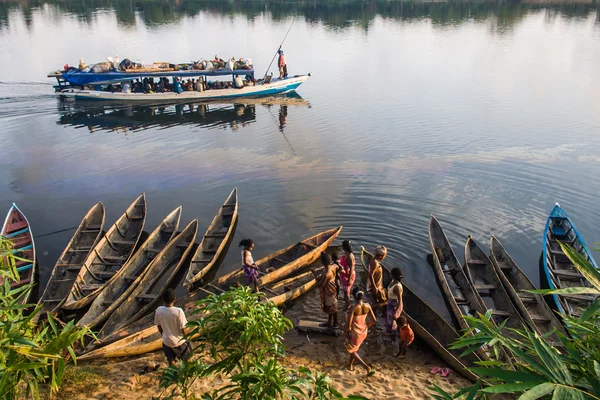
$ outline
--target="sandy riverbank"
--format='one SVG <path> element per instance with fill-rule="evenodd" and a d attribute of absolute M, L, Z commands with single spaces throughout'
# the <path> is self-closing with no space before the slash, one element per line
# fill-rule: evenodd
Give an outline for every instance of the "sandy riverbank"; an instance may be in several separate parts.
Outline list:
<path fill-rule="evenodd" d="M 435 365 L 445 365 L 428 347 L 417 340 L 409 350 L 407 358 L 402 361 L 392 356 L 396 349 L 384 333 L 384 320 L 380 316 L 376 327 L 372 328 L 360 351 L 366 362 L 373 365 L 377 373 L 371 377 L 366 377 L 364 369 L 357 367 L 351 372 L 346 370 L 348 355 L 345 350 L 343 338 L 314 334 L 306 335 L 300 334 L 294 329 L 286 334 L 285 341 L 288 355 L 283 361 L 286 366 L 295 368 L 301 365 L 327 374 L 332 378 L 334 387 L 344 395 L 359 394 L 371 399 L 428 399 L 429 388 L 434 384 L 450 389 L 467 385 L 467 381 L 453 372 L 447 379 L 429 373 Z M 159 385 L 160 371 L 145 372 L 149 363 L 164 363 L 163 352 L 155 352 L 143 357 L 105 360 L 82 364 L 75 369 L 74 377 L 80 371 L 91 375 L 93 379 L 86 378 L 79 382 L 67 383 L 60 399 L 117 399 L 121 400 L 150 399 L 160 393 Z M 314 319 L 322 318 L 319 308 L 318 294 L 314 290 L 285 313 L 296 324 L 300 318 L 306 319 L 310 315 Z M 209 380 L 198 380 L 193 387 L 198 395 L 208 390 L 222 386 L 224 382 L 219 376 Z M 86 382 L 92 382 L 91 386 L 86 387 Z M 344 320 L 340 312 L 340 323 Z"/>

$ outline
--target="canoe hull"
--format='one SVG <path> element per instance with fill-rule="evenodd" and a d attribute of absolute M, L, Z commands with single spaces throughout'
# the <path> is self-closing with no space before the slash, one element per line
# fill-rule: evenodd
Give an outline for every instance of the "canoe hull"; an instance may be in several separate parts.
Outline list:
<path fill-rule="evenodd" d="M 492 317 L 497 325 L 506 320 L 506 328 L 522 329 L 526 322 L 532 329 L 534 325 L 527 313 L 526 320 L 523 320 L 520 314 L 514 305 L 504 287 L 491 261 L 474 240 L 469 236 L 465 244 L 465 269 L 472 284 L 481 297 L 488 299 L 487 305 L 492 311 Z M 507 331 L 507 335 L 517 338 L 513 333 Z"/>
<path fill-rule="evenodd" d="M 570 244 L 585 257 L 597 270 L 598 267 L 582 237 L 564 210 L 556 203 L 548 218 L 544 231 L 540 280 L 543 287 L 551 289 L 574 287 L 591 286 L 589 282 L 580 274 L 562 251 L 558 243 L 560 241 Z M 550 307 L 561 313 L 575 317 L 578 317 L 594 298 L 590 296 L 566 296 L 550 295 L 545 297 Z"/>
<path fill-rule="evenodd" d="M 538 294 L 525 292 L 528 290 L 535 290 L 536 288 L 526 275 L 518 266 L 506 251 L 498 239 L 493 236 L 490 239 L 490 258 L 503 285 L 510 298 L 522 317 L 527 316 L 533 323 L 535 328 L 541 336 L 554 329 L 566 335 L 561 323 L 546 303 L 542 296 Z M 548 338 L 555 344 L 559 344 L 559 340 L 556 335 L 552 335 Z"/>
<path fill-rule="evenodd" d="M 455 293 L 452 292 L 448 280 L 451 279 L 456 283 L 456 294 L 460 294 L 465 301 L 463 308 L 468 308 L 469 314 L 475 315 L 478 313 L 485 314 L 487 308 L 469 281 L 456 257 L 448 240 L 439 223 L 435 217 L 431 215 L 429 226 L 429 240 L 434 262 L 434 271 L 438 285 L 440 289 L 458 330 L 465 330 L 470 328 L 463 318 L 463 309 L 460 308 L 455 297 Z M 446 277 L 444 271 L 444 265 L 449 265 L 452 276 Z M 446 259 L 446 262 L 442 262 L 436 249 L 440 249 Z"/>
<path fill-rule="evenodd" d="M 34 239 L 32 234 L 30 225 L 26 217 L 17 206 L 14 202 L 7 214 L 5 221 L 0 234 L 5 238 L 11 241 L 14 255 L 25 259 L 29 261 L 16 261 L 16 266 L 19 273 L 19 282 L 11 282 L 11 288 L 18 288 L 34 282 L 37 275 L 37 265 Z M 27 304 L 30 300 L 33 294 L 33 290 L 30 290 L 28 294 L 20 300 L 20 304 Z"/>
<path fill-rule="evenodd" d="M 105 206 L 100 202 L 92 207 L 86 214 L 63 252 L 59 257 L 54 267 L 48 282 L 38 304 L 42 307 L 42 311 L 58 313 L 69 292 L 78 273 L 77 271 L 69 271 L 69 265 L 81 265 L 101 238 L 105 219 Z M 39 317 L 42 313 L 38 313 L 35 317 Z"/>
<path fill-rule="evenodd" d="M 192 259 L 186 276 L 184 285 L 189 289 L 194 285 L 200 282 L 205 275 L 212 269 L 230 244 L 233 234 L 234 236 L 238 214 L 238 203 L 237 188 L 234 188 L 209 226 Z M 223 237 L 214 237 L 224 228 L 228 229 Z M 203 262 L 202 254 L 212 254 L 209 259 Z"/>

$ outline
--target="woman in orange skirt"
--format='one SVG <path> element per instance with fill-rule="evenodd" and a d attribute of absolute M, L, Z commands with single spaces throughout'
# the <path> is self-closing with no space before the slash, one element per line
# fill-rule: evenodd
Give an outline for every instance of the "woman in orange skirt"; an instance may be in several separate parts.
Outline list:
<path fill-rule="evenodd" d="M 353 292 L 356 302 L 349 312 L 349 317 L 347 327 L 347 339 L 346 348 L 350 356 L 348 369 L 353 372 L 355 360 L 357 361 L 366 369 L 369 376 L 375 373 L 371 369 L 361 358 L 357 353 L 362 343 L 366 338 L 368 333 L 368 329 L 375 324 L 376 318 L 370 305 L 363 302 L 364 293 L 356 288 Z M 371 320 L 367 324 L 367 317 Z"/>

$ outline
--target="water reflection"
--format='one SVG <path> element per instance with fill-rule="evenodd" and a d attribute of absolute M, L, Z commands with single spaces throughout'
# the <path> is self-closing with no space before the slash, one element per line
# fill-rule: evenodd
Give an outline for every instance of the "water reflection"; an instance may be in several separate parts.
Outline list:
<path fill-rule="evenodd" d="M 269 109 L 278 107 L 278 115 L 277 122 L 279 130 L 282 134 L 286 125 L 289 107 L 310 107 L 309 103 L 295 92 L 286 95 L 257 98 L 248 98 L 230 101 L 181 103 L 168 106 L 163 105 L 97 105 L 96 103 L 84 102 L 58 101 L 58 124 L 72 126 L 76 128 L 86 128 L 92 133 L 101 130 L 126 134 L 156 127 L 164 129 L 176 126 L 187 125 L 199 127 L 229 129 L 236 131 L 256 121 L 257 114 L 256 110 L 257 106 Z"/>
<path fill-rule="evenodd" d="M 578 0 L 567 3 L 560 0 L 527 0 L 520 2 L 414 2 L 379 0 L 370 1 L 352 0 L 336 2 L 305 1 L 299 2 L 276 0 L 218 1 L 205 0 L 165 2 L 157 0 L 96 0 L 76 2 L 65 2 L 57 0 L 12 2 L 0 2 L 0 25 L 8 24 L 10 10 L 21 9 L 27 25 L 31 30 L 32 15 L 36 9 L 52 6 L 54 14 L 75 14 L 81 22 L 90 23 L 94 21 L 97 13 L 105 11 L 114 11 L 119 25 L 133 27 L 137 24 L 138 18 L 149 26 L 175 23 L 185 18 L 205 12 L 222 16 L 244 15 L 249 21 L 268 13 L 275 22 L 293 16 L 301 16 L 308 22 L 321 23 L 334 28 L 344 28 L 354 26 L 362 26 L 366 31 L 377 16 L 397 20 L 418 20 L 429 17 L 433 25 L 452 25 L 470 21 L 481 21 L 494 19 L 494 24 L 500 31 L 513 26 L 529 13 L 544 9 L 550 19 L 558 15 L 570 18 L 588 17 L 593 12 L 597 13 L 596 21 L 600 22 L 597 2 L 592 0 Z"/>

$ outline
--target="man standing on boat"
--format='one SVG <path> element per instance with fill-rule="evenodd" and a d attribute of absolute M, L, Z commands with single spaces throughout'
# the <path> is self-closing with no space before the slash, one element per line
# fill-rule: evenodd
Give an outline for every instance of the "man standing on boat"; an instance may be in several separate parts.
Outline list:
<path fill-rule="evenodd" d="M 279 56 L 278 63 L 280 75 L 280 79 L 284 79 L 288 76 L 287 71 L 287 66 L 285 62 L 284 52 L 280 48 L 278 51 Z"/>

